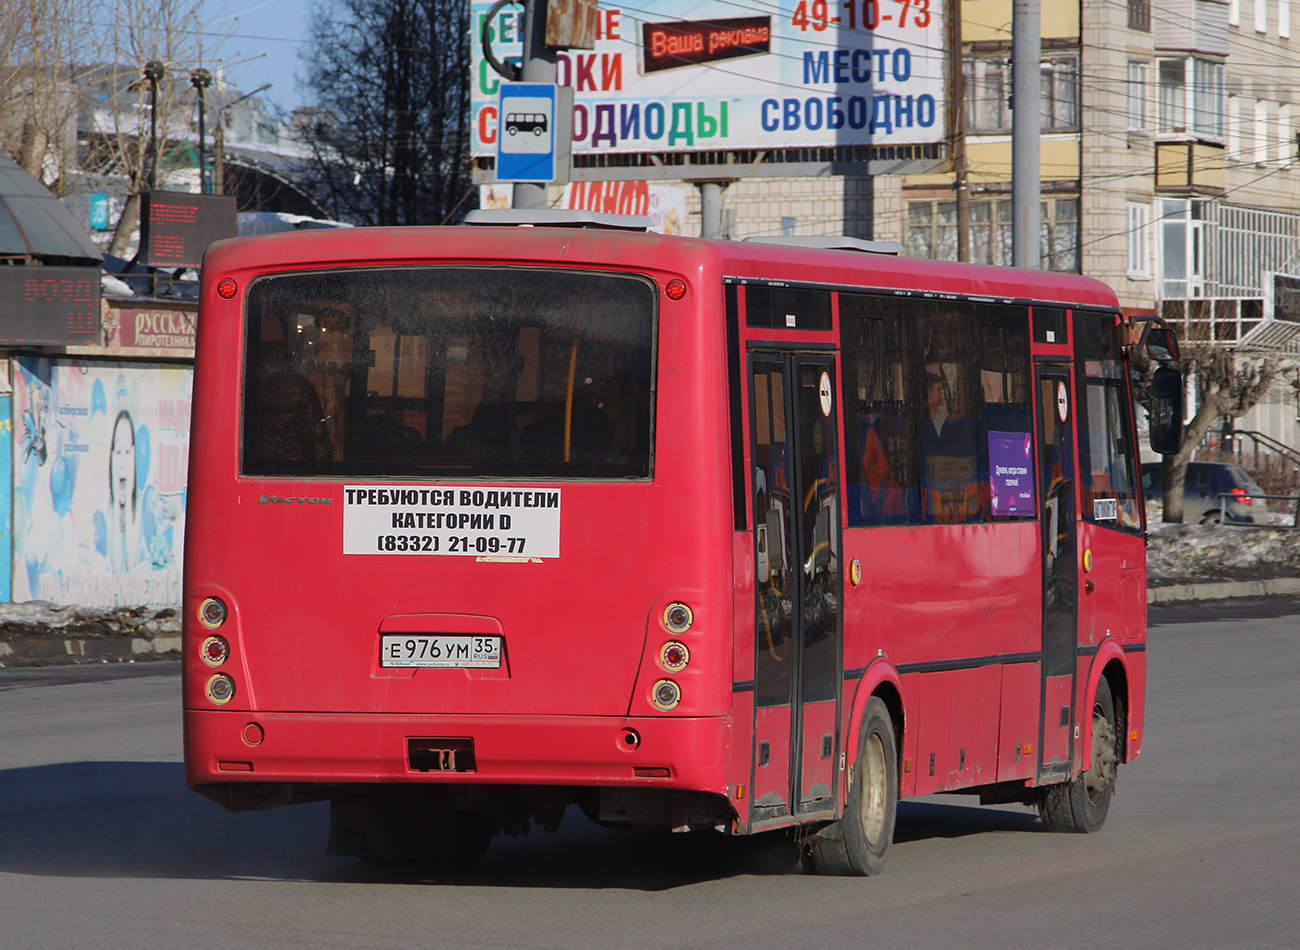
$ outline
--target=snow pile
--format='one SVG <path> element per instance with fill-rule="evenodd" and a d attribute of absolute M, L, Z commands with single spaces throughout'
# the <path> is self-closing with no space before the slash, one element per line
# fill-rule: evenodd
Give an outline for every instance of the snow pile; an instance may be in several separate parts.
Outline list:
<path fill-rule="evenodd" d="M 148 636 L 163 634 L 178 634 L 181 630 L 181 620 L 176 610 L 168 608 L 158 609 L 120 607 L 112 608 L 100 608 L 71 605 L 55 605 L 45 601 L 29 601 L 20 603 L 0 603 L 0 633 L 36 627 L 51 631 L 106 636 L 121 634 Z"/>
<path fill-rule="evenodd" d="M 1194 579 L 1215 580 L 1300 576 L 1300 531 L 1277 528 L 1250 528 L 1228 527 L 1212 524 L 1162 524 L 1157 510 L 1156 516 L 1148 521 L 1147 563 L 1150 583 Z"/>

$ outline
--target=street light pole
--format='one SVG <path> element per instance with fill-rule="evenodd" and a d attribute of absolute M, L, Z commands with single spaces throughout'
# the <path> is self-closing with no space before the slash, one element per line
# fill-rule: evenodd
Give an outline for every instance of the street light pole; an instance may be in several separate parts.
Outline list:
<path fill-rule="evenodd" d="M 551 84 L 556 83 L 558 74 L 556 53 L 545 45 L 547 0 L 526 0 L 523 24 L 523 56 L 520 78 L 521 82 Z M 542 209 L 547 207 L 547 183 L 516 183 L 514 188 L 513 208 Z"/>
<path fill-rule="evenodd" d="M 150 83 L 151 111 L 151 129 L 148 176 L 150 190 L 156 190 L 157 186 L 158 155 L 157 136 L 157 106 L 158 86 L 165 74 L 164 64 L 158 60 L 150 60 L 145 65 L 143 72 L 144 78 Z"/>
<path fill-rule="evenodd" d="M 211 73 L 205 69 L 199 68 L 191 71 L 191 83 L 197 91 L 198 103 L 198 159 L 200 186 L 200 194 L 206 194 L 210 193 L 205 157 L 204 145 L 205 137 L 205 92 L 210 85 L 212 80 Z"/>
<path fill-rule="evenodd" d="M 224 134 L 227 112 L 237 104 L 270 88 L 273 83 L 266 83 L 251 92 L 245 94 L 219 107 L 213 135 L 214 145 L 213 172 L 213 193 L 220 195 L 224 194 Z"/>
<path fill-rule="evenodd" d="M 1013 95 L 1012 106 L 1012 245 L 1013 266 L 1036 269 L 1041 267 L 1040 229 L 1041 225 L 1041 120 L 1041 15 L 1040 0 L 1013 0 L 1012 68 Z"/>

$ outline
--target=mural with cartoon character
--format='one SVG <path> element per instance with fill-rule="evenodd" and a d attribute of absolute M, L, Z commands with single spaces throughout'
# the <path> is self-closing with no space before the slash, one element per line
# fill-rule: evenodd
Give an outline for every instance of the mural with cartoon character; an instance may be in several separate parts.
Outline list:
<path fill-rule="evenodd" d="M 91 606 L 180 606 L 192 368 L 180 366 L 93 363 L 21 356 L 13 361 L 13 419 L 19 420 L 14 460 L 13 599 Z"/>

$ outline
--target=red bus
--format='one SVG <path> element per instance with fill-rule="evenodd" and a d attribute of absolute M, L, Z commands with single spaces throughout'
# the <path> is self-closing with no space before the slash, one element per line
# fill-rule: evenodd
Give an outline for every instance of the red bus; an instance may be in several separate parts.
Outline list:
<path fill-rule="evenodd" d="M 1049 829 L 1092 832 L 1106 818 L 1117 765 L 1141 751 L 1146 667 L 1144 527 L 1129 376 L 1130 336 L 1108 287 L 1076 276 L 909 260 L 850 239 L 816 247 L 692 240 L 615 227 L 479 226 L 318 231 L 214 243 L 205 258 L 197 351 L 184 599 L 184 729 L 187 784 L 233 811 L 330 800 L 332 854 L 472 861 L 497 833 L 556 826 L 571 803 L 595 820 L 747 834 L 784 828 L 823 872 L 874 873 L 886 862 L 899 798 L 954 790 L 1038 806 Z"/>

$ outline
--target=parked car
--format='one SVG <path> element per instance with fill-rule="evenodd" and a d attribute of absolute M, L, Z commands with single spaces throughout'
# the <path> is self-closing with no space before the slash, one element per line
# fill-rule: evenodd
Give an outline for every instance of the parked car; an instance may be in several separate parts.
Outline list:
<path fill-rule="evenodd" d="M 1184 521 L 1204 523 L 1219 522 L 1221 513 L 1220 494 L 1227 494 L 1226 521 L 1238 523 L 1269 524 L 1269 514 L 1265 499 L 1249 497 L 1263 494 L 1262 489 L 1238 464 L 1193 461 L 1188 464 L 1184 492 Z M 1155 462 L 1141 464 L 1141 477 L 1144 496 L 1147 501 L 1162 501 L 1162 463 Z"/>

